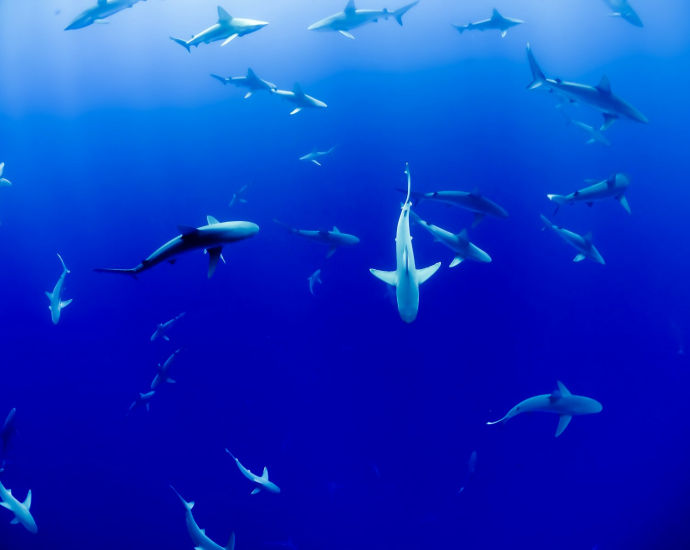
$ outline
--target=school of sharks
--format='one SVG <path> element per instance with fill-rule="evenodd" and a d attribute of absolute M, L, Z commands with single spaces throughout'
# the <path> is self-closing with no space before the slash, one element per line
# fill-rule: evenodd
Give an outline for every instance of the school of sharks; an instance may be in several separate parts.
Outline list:
<path fill-rule="evenodd" d="M 501 196 L 486 197 L 480 189 L 435 189 L 415 179 L 414 168 L 401 159 L 399 176 L 404 175 L 405 185 L 390 193 L 390 210 L 400 208 L 389 264 L 370 267 L 372 285 L 380 280 L 394 293 L 400 322 L 412 323 L 423 313 L 424 285 L 444 265 L 461 270 L 463 262 L 491 263 L 490 243 L 472 243 L 471 234 L 478 224 L 510 224 L 509 214 L 501 205 Z M 210 279 L 223 265 L 237 243 L 258 240 L 264 231 L 281 231 L 323 247 L 324 266 L 313 266 L 305 280 L 305 290 L 316 296 L 327 275 L 326 262 L 333 254 L 355 254 L 365 243 L 348 232 L 348 219 L 333 220 L 332 229 L 297 228 L 286 210 L 269 229 L 250 221 L 222 221 L 209 214 L 203 226 L 178 225 L 176 234 L 161 245 L 142 236 L 139 243 L 143 255 L 154 249 L 146 258 L 129 266 L 94 266 L 93 271 L 105 277 L 118 274 L 135 280 L 148 276 L 146 272 L 165 264 L 175 264 L 182 256 L 207 257 L 206 277 Z M 548 75 L 557 74 L 558 67 L 543 67 L 539 62 L 539 48 L 525 44 L 526 89 L 551 92 L 566 123 L 583 131 L 583 141 L 595 147 L 611 145 L 606 131 L 614 124 L 647 124 L 646 115 L 625 100 L 626 89 L 617 89 L 604 74 L 596 85 L 565 81 Z M 634 175 L 614 171 L 584 183 L 581 189 L 547 189 L 551 212 L 535 212 L 541 219 L 543 230 L 557 234 L 572 249 L 574 263 L 588 260 L 604 266 L 606 250 L 598 250 L 591 232 L 582 235 L 555 223 L 560 209 L 574 205 L 575 209 L 605 201 L 616 201 L 628 215 L 632 211 L 626 195 Z M 522 400 L 502 417 L 488 421 L 487 425 L 502 424 L 523 413 L 539 412 L 552 414 L 557 424 L 554 435 L 560 438 L 574 417 L 601 413 L 603 405 L 594 398 L 572 393 L 563 381 L 543 380 L 544 387 L 553 391 Z M 362 9 L 358 4 L 364 0 L 350 0 L 342 10 L 308 26 L 306 30 L 333 35 L 323 40 L 356 39 L 361 26 L 395 24 L 405 33 L 404 22 L 414 17 L 417 1 L 390 9 Z M 231 47 L 234 40 L 258 40 L 268 23 L 236 14 L 231 6 L 217 7 L 217 13 L 208 13 L 209 26 L 186 39 L 173 36 L 169 38 L 183 56 L 199 47 Z M 220 84 L 242 88 L 245 98 L 264 93 L 290 104 L 290 116 L 312 109 L 314 116 L 328 107 L 326 100 L 308 95 L 297 82 L 286 90 L 271 82 L 271 75 L 257 74 L 249 67 L 244 76 L 209 75 Z M 78 31 L 95 24 L 109 23 L 109 18 L 126 9 L 164 9 L 144 0 L 102 0 L 74 18 L 65 31 Z M 184 348 L 177 348 L 151 372 L 152 382 L 122 415 L 137 415 L 155 406 L 156 394 L 174 382 L 175 365 Z M 69 258 L 56 253 L 55 267 L 61 269 L 54 289 L 45 291 L 51 321 L 54 325 L 68 323 L 72 300 L 65 293 L 65 283 L 70 278 Z M 195 550 L 234 550 L 235 532 L 224 546 L 210 539 L 194 518 L 194 503 L 171 485 L 170 494 L 181 503 L 179 522 L 183 515 Z M 32 516 L 32 492 L 19 499 L 0 482 L 0 503 L 11 523 L 23 526 L 29 533 L 38 534 L 41 518 Z M 484 20 L 461 24 L 448 20 L 463 40 L 469 31 L 485 31 L 503 38 L 516 26 L 525 24 L 516 12 L 506 16 L 494 9 Z M 267 466 L 259 476 L 241 464 L 242 449 L 225 449 L 229 463 L 234 462 L 252 494 L 267 493 L 267 498 L 280 498 L 280 476 L 270 478 Z M 12 408 L 0 430 L 2 471 L 13 467 L 9 458 L 22 412 Z M 433 224 L 436 208 L 443 206 L 468 211 L 472 221 L 458 233 Z M 603 0 L 614 17 L 610 25 L 627 24 L 643 28 L 642 20 L 627 0 Z M 323 150 L 316 148 L 295 159 L 308 163 L 315 171 L 324 170 L 333 155 L 348 155 L 335 143 Z M 160 321 L 150 339 L 175 342 L 176 334 L 185 330 L 185 312 L 171 319 Z M 438 262 L 418 268 L 413 247 L 432 247 L 426 233 L 446 248 L 437 247 Z M 602 123 L 595 128 L 571 117 L 564 108 L 575 104 L 599 113 Z M 252 181 L 237 188 L 228 205 L 231 218 L 251 196 Z M 11 192 L 12 164 L 0 164 L 1 193 Z M 477 452 L 469 458 L 467 478 L 475 473 Z M 393 227 L 383 228 L 381 232 L 393 234 Z M 413 244 L 413 231 L 421 234 Z M 170 268 L 169 277 L 175 277 L 175 270 Z"/>

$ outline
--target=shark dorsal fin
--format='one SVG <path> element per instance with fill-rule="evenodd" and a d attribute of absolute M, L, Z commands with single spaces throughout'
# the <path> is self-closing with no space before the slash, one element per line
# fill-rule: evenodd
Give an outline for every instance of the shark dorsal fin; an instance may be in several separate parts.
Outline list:
<path fill-rule="evenodd" d="M 251 68 L 248 68 L 247 73 L 247 78 L 256 78 L 256 76 L 254 72 Z"/>
<path fill-rule="evenodd" d="M 105 6 L 107 4 L 107 0 L 98 0 L 98 6 Z"/>
<path fill-rule="evenodd" d="M 592 241 L 592 233 L 591 231 L 589 232 L 583 236 L 584 241 L 589 245 L 591 245 Z"/>
<path fill-rule="evenodd" d="M 340 232 L 336 226 L 334 226 L 333 229 L 333 233 L 340 233 Z"/>
<path fill-rule="evenodd" d="M 218 6 L 218 17 L 219 23 L 228 22 L 234 18 L 224 9 L 220 6 Z"/>
<path fill-rule="evenodd" d="M 235 544 L 235 534 L 233 530 L 230 535 L 227 545 L 225 546 L 225 550 L 234 550 Z"/>
<path fill-rule="evenodd" d="M 549 398 L 550 402 L 554 402 L 559 400 L 562 399 L 562 393 L 557 389 L 550 394 Z"/>
<path fill-rule="evenodd" d="M 457 234 L 457 236 L 460 241 L 467 242 L 469 241 L 467 231 L 467 229 L 463 229 L 460 233 Z"/>
<path fill-rule="evenodd" d="M 475 197 L 481 197 L 481 193 L 478 187 L 475 187 L 471 193 L 470 194 Z"/>
<path fill-rule="evenodd" d="M 502 17 L 498 11 L 494 7 L 492 15 L 492 20 L 501 19 L 502 19 Z"/>
<path fill-rule="evenodd" d="M 565 397 L 568 397 L 572 395 L 566 387 L 559 381 L 557 381 L 558 390 L 559 390 L 561 395 Z"/>
<path fill-rule="evenodd" d="M 186 237 L 198 233 L 198 229 L 190 226 L 182 225 L 178 225 L 177 227 L 179 232 L 181 233 L 183 237 Z"/>
<path fill-rule="evenodd" d="M 221 223 L 214 217 L 209 215 L 207 218 L 208 225 L 213 225 Z"/>
<path fill-rule="evenodd" d="M 194 500 L 187 503 L 187 505 L 189 510 L 192 510 L 195 504 Z"/>
<path fill-rule="evenodd" d="M 303 96 L 304 94 L 302 90 L 300 85 L 297 83 L 296 82 L 293 88 L 293 93 L 297 96 Z"/>
<path fill-rule="evenodd" d="M 617 177 L 617 175 L 614 171 L 607 179 L 607 185 L 608 187 L 612 187 L 615 186 L 616 181 Z"/>
<path fill-rule="evenodd" d="M 354 0 L 349 0 L 344 10 L 345 12 L 349 12 L 357 10 L 356 9 Z"/>
<path fill-rule="evenodd" d="M 604 75 L 601 80 L 599 84 L 595 87 L 602 93 L 607 94 L 611 94 L 611 88 L 610 83 L 607 77 L 607 76 Z"/>
<path fill-rule="evenodd" d="M 268 481 L 269 481 L 269 476 L 267 468 L 265 466 L 262 474 L 261 479 Z"/>

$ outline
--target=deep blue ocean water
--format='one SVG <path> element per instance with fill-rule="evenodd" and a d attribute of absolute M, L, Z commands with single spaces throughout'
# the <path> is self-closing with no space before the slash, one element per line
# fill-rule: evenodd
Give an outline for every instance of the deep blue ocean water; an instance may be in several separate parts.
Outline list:
<path fill-rule="evenodd" d="M 268 21 L 270 26 L 226 45 L 201 45 L 189 54 L 167 38 L 198 32 L 216 22 L 216 1 L 148 0 L 110 18 L 109 23 L 66 32 L 62 29 L 91 1 L 0 3 L 0 159 L 13 186 L 0 188 L 0 319 L 0 421 L 16 406 L 17 434 L 0 480 L 21 500 L 31 488 L 38 535 L 10 523 L 13 514 L 0 508 L 0 549 L 193 548 L 173 485 L 194 507 L 196 522 L 222 547 L 234 529 L 239 549 L 269 549 L 290 540 L 299 549 L 457 548 L 462 549 L 528 548 L 535 550 L 690 549 L 690 487 L 687 406 L 690 364 L 683 350 L 690 330 L 690 264 L 688 257 L 690 7 L 681 0 L 633 0 L 644 29 L 611 17 L 602 1 L 514 2 L 423 0 L 404 17 L 404 27 L 385 21 L 353 31 L 356 39 L 305 30 L 308 25 L 342 9 L 342 1 L 292 2 L 238 0 L 223 5 L 232 15 Z M 419 318 L 407 326 L 369 268 L 392 270 L 405 163 L 410 163 L 413 191 L 479 190 L 510 212 L 507 220 L 488 218 L 469 233 L 472 241 L 492 256 L 491 264 L 467 263 L 448 269 L 454 254 L 417 226 L 411 229 L 418 268 L 442 261 L 442 269 L 421 287 Z M 650 124 L 618 121 L 605 133 L 612 146 L 585 145 L 587 135 L 564 122 L 551 93 L 525 90 L 531 79 L 525 51 L 528 40 L 546 76 L 594 85 L 606 74 L 614 91 L 645 114 Z M 132 267 L 187 225 L 203 226 L 207 216 L 258 223 L 258 236 L 227 247 L 213 279 L 206 279 L 207 259 L 200 251 L 143 273 L 138 280 L 91 272 L 95 267 Z M 546 193 L 569 193 L 614 171 L 630 174 L 630 216 L 614 201 L 561 208 L 554 221 L 581 234 L 590 232 L 607 265 L 571 262 L 576 252 L 542 226 L 538 216 L 554 212 Z M 601 414 L 576 418 L 558 439 L 554 414 L 521 415 L 502 426 L 485 426 L 527 397 L 553 391 L 556 381 L 603 404 Z M 248 66 L 283 90 L 297 83 L 329 108 L 289 116 L 292 106 L 264 92 L 243 100 L 244 90 L 222 86 L 207 75 L 243 76 Z M 338 228 L 362 240 L 326 259 L 326 247 L 286 234 L 272 218 L 306 229 Z M 170 371 L 177 384 L 160 388 L 147 411 L 125 412 L 139 392 L 147 391 L 159 364 L 179 347 L 184 349 Z M 501 39 L 497 32 L 459 34 L 449 25 L 488 18 L 493 8 L 526 22 Z M 424 202 L 413 209 L 424 219 L 456 233 L 472 224 L 470 212 Z M 44 291 L 52 290 L 61 273 L 59 252 L 70 269 L 64 297 L 75 299 L 54 327 Z M 267 466 L 282 494 L 256 494 L 223 449 L 227 448 L 255 473 Z M 148 341 L 157 325 L 185 311 L 167 341 Z M 339 146 L 321 168 L 298 160 L 300 155 Z M 573 117 L 598 127 L 601 115 L 583 106 L 567 108 Z M 246 204 L 227 207 L 235 191 L 252 180 Z M 320 268 L 323 281 L 311 296 L 306 278 Z M 477 451 L 477 469 L 467 483 L 467 460 Z M 384 7 L 359 0 L 360 8 Z"/>

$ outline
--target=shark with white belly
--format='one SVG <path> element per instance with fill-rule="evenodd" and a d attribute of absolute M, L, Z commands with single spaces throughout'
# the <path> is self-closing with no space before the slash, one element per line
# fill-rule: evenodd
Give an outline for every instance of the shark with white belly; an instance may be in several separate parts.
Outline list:
<path fill-rule="evenodd" d="M 272 91 L 272 93 L 295 105 L 295 108 L 291 111 L 290 115 L 296 114 L 304 109 L 313 109 L 324 108 L 328 107 L 325 103 L 313 97 L 308 95 L 303 92 L 300 85 L 296 83 L 291 91 L 277 89 Z"/>
<path fill-rule="evenodd" d="M 550 194 L 546 196 L 557 205 L 556 210 L 558 210 L 558 206 L 566 204 L 573 204 L 577 202 L 583 202 L 590 206 L 597 202 L 616 199 L 627 212 L 631 213 L 629 205 L 625 196 L 625 193 L 630 183 L 628 176 L 621 173 L 612 173 L 608 178 L 602 181 L 592 180 L 586 180 L 593 185 L 566 195 Z"/>
<path fill-rule="evenodd" d="M 186 523 L 188 531 L 196 550 L 234 550 L 235 544 L 235 535 L 232 531 L 229 540 L 226 546 L 222 547 L 213 541 L 206 535 L 205 530 L 199 528 L 193 516 L 192 512 L 195 502 L 186 502 L 176 490 L 171 485 L 171 488 L 179 498 L 182 503 L 185 510 Z"/>
<path fill-rule="evenodd" d="M 571 231 L 558 226 L 549 221 L 545 216 L 541 215 L 541 218 L 545 226 L 542 230 L 550 228 L 557 234 L 567 243 L 576 249 L 578 253 L 573 261 L 578 262 L 588 258 L 604 266 L 604 260 L 592 243 L 592 236 L 591 232 L 583 236 L 577 234 Z"/>
<path fill-rule="evenodd" d="M 272 220 L 290 233 L 306 239 L 329 245 L 329 249 L 326 257 L 328 258 L 333 255 L 336 250 L 341 246 L 349 246 L 359 243 L 359 238 L 353 235 L 342 233 L 334 226 L 332 231 L 320 230 L 321 231 L 311 230 L 303 230 L 294 228 L 278 220 Z"/>
<path fill-rule="evenodd" d="M 23 525 L 31 534 L 36 534 L 38 530 L 35 521 L 30 512 L 32 500 L 32 493 L 30 489 L 24 502 L 19 502 L 12 494 L 11 490 L 5 488 L 0 481 L 0 506 L 9 510 L 15 515 L 14 519 L 9 523 Z"/>
<path fill-rule="evenodd" d="M 501 16 L 501 15 L 495 8 L 490 19 L 479 21 L 474 23 L 470 23 L 466 25 L 453 25 L 461 34 L 465 31 L 472 30 L 477 30 L 481 31 L 490 30 L 499 30 L 501 33 L 501 37 L 505 37 L 509 29 L 525 22 L 517 19 L 515 19 Z"/>
<path fill-rule="evenodd" d="M 406 173 L 408 182 L 408 190 L 406 200 L 402 207 L 396 231 L 396 271 L 383 271 L 375 269 L 369 269 L 372 274 L 386 283 L 396 288 L 396 297 L 399 313 L 402 320 L 407 323 L 413 322 L 417 317 L 419 305 L 419 286 L 430 278 L 440 267 L 441 262 L 420 270 L 416 269 L 409 223 L 412 204 L 410 200 L 411 194 L 411 176 L 408 164 L 404 173 Z"/>
<path fill-rule="evenodd" d="M 74 30 L 83 28 L 91 25 L 95 23 L 107 23 L 105 19 L 125 9 L 130 8 L 139 2 L 144 0 L 98 0 L 96 5 L 89 8 L 80 14 L 65 30 Z"/>
<path fill-rule="evenodd" d="M 403 25 L 402 16 L 419 2 L 416 1 L 391 12 L 385 8 L 381 10 L 363 9 L 357 9 L 355 5 L 355 0 L 349 0 L 344 10 L 317 22 L 309 26 L 308 30 L 324 32 L 337 32 L 351 39 L 355 38 L 349 31 L 367 24 L 389 19 L 392 18 L 396 20 L 401 27 Z"/>
<path fill-rule="evenodd" d="M 247 76 L 229 77 L 223 77 L 213 74 L 209 75 L 225 85 L 230 84 L 240 88 L 244 88 L 248 90 L 245 96 L 245 99 L 251 97 L 252 93 L 258 91 L 266 91 L 271 92 L 277 89 L 276 85 L 270 82 L 258 78 L 252 69 L 248 67 Z"/>
<path fill-rule="evenodd" d="M 637 14 L 627 0 L 603 0 L 606 5 L 614 11 L 610 15 L 614 17 L 619 17 L 637 27 L 643 27 L 643 23 Z"/>
<path fill-rule="evenodd" d="M 269 480 L 268 470 L 265 466 L 262 476 L 258 476 L 244 467 L 234 455 L 233 456 L 227 448 L 226 451 L 235 461 L 242 474 L 255 485 L 255 487 L 251 494 L 256 494 L 264 490 L 270 493 L 280 493 L 281 491 L 279 487 Z"/>
<path fill-rule="evenodd" d="M 331 156 L 333 152 L 337 147 L 337 145 L 332 147 L 326 151 L 319 151 L 315 148 L 309 153 L 299 158 L 299 160 L 304 161 L 310 161 L 318 166 L 321 166 L 321 163 L 317 160 L 329 156 Z"/>
<path fill-rule="evenodd" d="M 68 306 L 72 301 L 72 299 L 62 301 L 62 293 L 64 289 L 65 276 L 70 273 L 60 255 L 58 255 L 63 267 L 63 271 L 52 293 L 48 291 L 44 292 L 50 301 L 49 309 L 51 312 L 51 316 L 53 323 L 57 325 L 60 319 L 61 310 Z"/>
<path fill-rule="evenodd" d="M 546 412 L 558 414 L 560 418 L 555 437 L 559 436 L 567 427 L 573 416 L 601 413 L 602 405 L 595 400 L 587 397 L 572 395 L 560 381 L 556 383 L 559 387 L 550 394 L 536 396 L 523 401 L 514 407 L 500 420 L 486 423 L 490 425 L 499 423 L 504 424 L 511 418 L 519 414 L 529 412 Z"/>
<path fill-rule="evenodd" d="M 207 216 L 208 225 L 197 228 L 181 225 L 177 227 L 181 235 L 172 239 L 154 252 L 135 267 L 127 269 L 97 268 L 93 271 L 128 275 L 136 279 L 137 275 L 163 262 L 174 264 L 179 256 L 197 250 L 205 250 L 209 255 L 210 259 L 207 278 L 211 278 L 221 257 L 223 246 L 252 237 L 259 231 L 259 227 L 254 223 L 241 221 L 225 222 L 220 222 L 211 216 Z"/>

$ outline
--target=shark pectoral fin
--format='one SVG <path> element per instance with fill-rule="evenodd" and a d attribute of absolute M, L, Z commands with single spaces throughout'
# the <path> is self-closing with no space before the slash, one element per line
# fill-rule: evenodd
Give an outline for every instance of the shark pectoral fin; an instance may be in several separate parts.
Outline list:
<path fill-rule="evenodd" d="M 10 521 L 10 524 L 15 525 L 20 523 L 18 518 L 16 517 Z"/>
<path fill-rule="evenodd" d="M 327 253 L 326 258 L 330 258 L 335 252 L 337 250 L 337 246 L 334 245 L 330 247 Z"/>
<path fill-rule="evenodd" d="M 555 436 L 556 437 L 557 437 L 566 429 L 572 418 L 572 416 L 570 415 L 561 415 Z"/>
<path fill-rule="evenodd" d="M 247 200 L 242 198 L 238 200 L 240 201 L 238 202 L 243 203 L 247 203 Z"/>
<path fill-rule="evenodd" d="M 6 509 L 10 509 L 10 508 L 9 504 L 8 504 L 4 502 L 0 502 L 0 506 L 6 508 Z"/>
<path fill-rule="evenodd" d="M 228 542 L 225 547 L 225 550 L 234 550 L 235 544 L 235 534 L 233 530 L 230 535 Z"/>
<path fill-rule="evenodd" d="M 251 494 L 254 495 L 254 494 L 258 494 L 262 489 L 258 487 L 254 489 Z"/>
<path fill-rule="evenodd" d="M 227 38 L 221 45 L 221 46 L 225 46 L 226 45 L 236 38 L 239 35 L 236 33 Z"/>
<path fill-rule="evenodd" d="M 583 254 L 578 254 L 574 259 L 573 261 L 575 262 L 579 262 L 585 259 L 585 255 Z"/>
<path fill-rule="evenodd" d="M 630 214 L 631 212 L 629 205 L 626 198 L 623 194 L 622 194 L 617 197 L 617 199 L 623 208 Z"/>
<path fill-rule="evenodd" d="M 476 212 L 473 219 L 472 228 L 476 227 L 484 218 L 485 214 L 477 212 Z"/>
<path fill-rule="evenodd" d="M 162 338 L 167 341 L 169 341 L 169 337 L 167 335 L 163 335 Z"/>
<path fill-rule="evenodd" d="M 504 38 L 507 34 L 507 29 L 506 31 L 502 31 L 501 33 L 501 37 Z"/>
<path fill-rule="evenodd" d="M 586 143 L 587 145 L 596 143 L 596 141 L 593 137 L 592 139 L 589 139 Z"/>
<path fill-rule="evenodd" d="M 344 36 L 345 36 L 351 39 L 355 39 L 355 37 L 351 34 L 343 30 L 338 31 Z"/>
<path fill-rule="evenodd" d="M 437 262 L 436 264 L 420 270 L 417 270 L 417 274 L 418 284 L 422 284 L 427 280 L 438 270 L 441 265 L 441 262 Z"/>
<path fill-rule="evenodd" d="M 244 99 L 246 99 L 252 96 L 252 91 L 249 91 L 244 97 Z"/>
<path fill-rule="evenodd" d="M 168 383 L 175 384 L 176 382 L 176 381 L 170 378 L 167 378 L 166 381 Z"/>
<path fill-rule="evenodd" d="M 384 282 L 388 284 L 393 286 L 397 286 L 397 271 L 383 271 L 374 269 L 370 269 L 370 272 L 375 276 Z"/>
<path fill-rule="evenodd" d="M 311 161 L 318 166 L 322 166 L 321 165 L 318 161 L 314 160 Z"/>
<path fill-rule="evenodd" d="M 454 267 L 463 261 L 464 259 L 462 256 L 458 255 L 457 254 L 452 262 L 451 261 L 450 267 Z"/>
<path fill-rule="evenodd" d="M 0 178 L 0 187 L 3 186 L 10 186 L 12 185 L 10 181 L 4 178 Z"/>
<path fill-rule="evenodd" d="M 292 115 L 293 115 L 300 112 L 302 109 L 302 107 L 297 107 L 289 114 Z"/>
<path fill-rule="evenodd" d="M 73 300 L 74 299 L 68 299 L 70 300 L 62 301 L 60 303 L 60 309 L 62 309 L 68 306 Z"/>
<path fill-rule="evenodd" d="M 604 121 L 601 127 L 600 126 L 600 131 L 603 131 L 607 129 L 616 121 L 618 117 L 614 115 L 608 114 L 604 114 Z"/>
<path fill-rule="evenodd" d="M 45 291 L 46 296 L 51 300 L 52 300 L 52 293 L 48 291 Z"/>
<path fill-rule="evenodd" d="M 222 247 L 216 247 L 208 249 L 209 257 L 208 278 L 210 279 L 213 275 L 218 264 L 219 260 L 221 257 Z"/>

